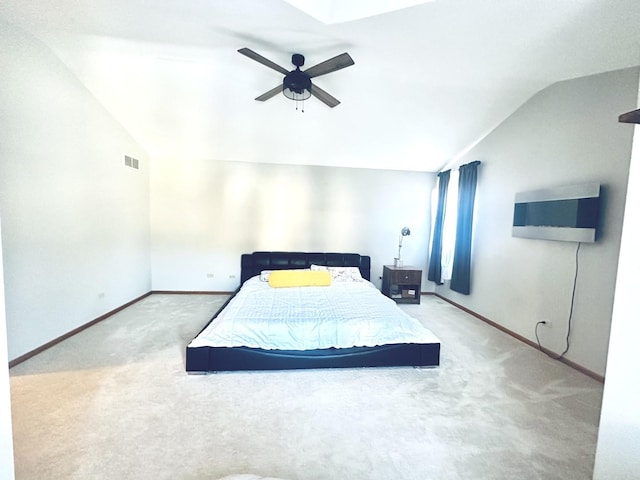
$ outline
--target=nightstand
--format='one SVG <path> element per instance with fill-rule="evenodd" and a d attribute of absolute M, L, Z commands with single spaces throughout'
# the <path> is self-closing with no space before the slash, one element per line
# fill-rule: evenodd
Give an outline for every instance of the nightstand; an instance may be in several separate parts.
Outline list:
<path fill-rule="evenodd" d="M 420 304 L 421 283 L 422 271 L 414 267 L 408 266 L 398 267 L 390 265 L 383 265 L 382 293 L 398 303 L 403 303 Z"/>

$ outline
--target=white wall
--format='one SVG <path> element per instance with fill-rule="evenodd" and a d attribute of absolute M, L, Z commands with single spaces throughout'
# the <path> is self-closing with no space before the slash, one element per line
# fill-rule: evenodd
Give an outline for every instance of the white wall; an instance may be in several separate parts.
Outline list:
<path fill-rule="evenodd" d="M 640 254 L 638 248 L 640 244 L 640 128 L 636 127 L 633 146 L 632 164 L 630 169 L 627 199 L 625 210 L 620 257 L 617 279 L 602 408 L 594 472 L 594 480 L 628 480 L 637 479 L 640 474 L 640 411 L 638 407 L 640 396 L 640 377 L 637 371 L 640 364 L 640 351 L 637 342 L 640 337 L 640 310 L 637 298 L 638 290 L 638 272 L 640 272 Z"/>
<path fill-rule="evenodd" d="M 402 253 L 405 264 L 422 268 L 426 275 L 430 207 L 430 193 L 435 182 L 435 174 L 428 173 L 211 161 L 188 161 L 154 159 L 152 174 L 152 274 L 154 290 L 198 290 L 231 291 L 239 286 L 240 254 L 258 250 L 354 252 L 372 256 L 372 281 L 378 285 L 383 265 L 392 263 L 397 253 L 398 237 L 403 226 L 410 226 L 412 234 L 404 239 Z M 425 289 L 433 288 L 425 283 Z"/>
<path fill-rule="evenodd" d="M 3 22 L 0 26 L 0 69 L 2 76 L 0 87 L 0 207 L 2 213 L 2 224 L 9 358 L 13 359 L 149 291 L 150 287 L 149 232 L 149 165 L 144 151 L 46 47 L 34 38 Z M 140 171 L 124 167 L 124 154 L 141 159 Z"/>
<path fill-rule="evenodd" d="M 576 243 L 524 239 L 511 237 L 514 197 L 517 192 L 576 183 L 597 182 L 602 184 L 604 195 L 601 236 L 595 244 L 582 244 L 579 256 L 579 270 L 569 352 L 567 358 L 600 375 L 604 374 L 631 150 L 633 126 L 617 123 L 617 116 L 636 103 L 638 69 L 628 69 L 557 83 L 539 92 L 461 159 L 460 164 L 481 159 L 477 195 L 477 214 L 472 271 L 472 291 L 470 296 L 458 295 L 446 286 L 436 288 L 439 293 L 535 342 L 534 327 L 539 320 L 552 321 L 552 327 L 539 329 L 542 345 L 558 353 L 564 350 L 574 272 Z"/>
<path fill-rule="evenodd" d="M 7 348 L 6 323 L 4 292 L 4 285 L 2 255 L 2 245 L 0 241 L 0 479 L 9 480 L 14 478 L 14 468 L 13 445 L 10 389 Z"/>

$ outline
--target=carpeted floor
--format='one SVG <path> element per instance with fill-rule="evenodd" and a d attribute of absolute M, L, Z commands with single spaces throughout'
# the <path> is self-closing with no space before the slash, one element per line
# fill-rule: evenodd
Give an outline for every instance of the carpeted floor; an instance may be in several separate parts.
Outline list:
<path fill-rule="evenodd" d="M 521 343 L 433 296 L 423 297 L 422 304 L 401 306 L 432 330 L 442 341 L 441 367 L 434 369 L 397 368 L 224 373 L 193 377 L 184 373 L 184 347 L 225 300 L 223 296 L 193 295 L 153 295 L 10 370 L 17 479 L 187 479 L 268 480 L 511 479 L 591 479 L 603 385 Z"/>

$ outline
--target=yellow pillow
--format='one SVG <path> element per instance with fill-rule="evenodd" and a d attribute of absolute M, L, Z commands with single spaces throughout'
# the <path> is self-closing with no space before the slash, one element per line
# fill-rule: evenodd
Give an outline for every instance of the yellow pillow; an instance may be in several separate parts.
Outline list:
<path fill-rule="evenodd" d="M 327 286 L 331 285 L 332 279 L 330 272 L 326 271 L 294 270 L 276 270 L 271 272 L 268 282 L 270 286 L 275 288 L 286 287 L 322 286 Z"/>

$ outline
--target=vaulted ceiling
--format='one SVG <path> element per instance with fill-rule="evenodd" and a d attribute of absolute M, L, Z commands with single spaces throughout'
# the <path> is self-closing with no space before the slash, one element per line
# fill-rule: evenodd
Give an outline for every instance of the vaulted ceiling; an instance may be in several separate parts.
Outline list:
<path fill-rule="evenodd" d="M 437 171 L 488 133 L 533 95 L 554 82 L 640 64 L 640 0 L 463 0 L 405 1 L 344 0 L 340 1 L 282 0 L 5 0 L 0 3 L 0 18 L 23 29 L 44 43 L 152 156 L 203 159 L 432 171 Z M 283 75 L 236 53 L 245 46 L 290 70 L 292 53 L 306 55 L 305 68 L 347 51 L 356 65 L 315 79 L 316 84 L 343 102 L 332 109 L 312 97 L 304 103 L 304 113 L 281 94 L 263 103 L 253 99 L 280 83 Z"/>

